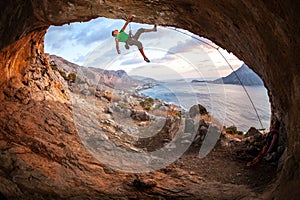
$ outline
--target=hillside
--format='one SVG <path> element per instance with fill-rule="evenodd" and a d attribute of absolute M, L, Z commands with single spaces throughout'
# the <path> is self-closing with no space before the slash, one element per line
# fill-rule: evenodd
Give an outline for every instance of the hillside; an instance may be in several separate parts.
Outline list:
<path fill-rule="evenodd" d="M 76 76 L 74 81 L 84 82 L 91 86 L 99 86 L 103 87 L 103 85 L 117 89 L 128 90 L 132 91 L 136 90 L 140 90 L 148 88 L 151 86 L 149 80 L 145 81 L 132 78 L 123 70 L 107 70 L 99 68 L 87 67 L 80 66 L 55 55 L 48 55 L 51 67 L 60 71 L 61 75 L 68 77 L 71 74 L 76 74 Z"/>
<path fill-rule="evenodd" d="M 221 84 L 234 84 L 241 85 L 240 81 L 238 80 L 238 76 L 243 84 L 243 85 L 250 86 L 257 86 L 264 85 L 263 82 L 258 75 L 251 70 L 246 64 L 243 64 L 240 68 L 228 75 L 228 76 L 217 79 L 211 82 Z"/>

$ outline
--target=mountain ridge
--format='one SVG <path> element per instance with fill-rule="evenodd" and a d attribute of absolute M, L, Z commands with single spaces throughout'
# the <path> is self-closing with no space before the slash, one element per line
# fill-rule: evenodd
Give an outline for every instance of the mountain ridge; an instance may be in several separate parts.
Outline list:
<path fill-rule="evenodd" d="M 242 65 L 242 66 L 230 74 L 224 77 L 222 77 L 213 81 L 212 82 L 212 83 L 221 84 L 230 84 L 241 85 L 241 81 L 243 85 L 250 86 L 263 86 L 264 84 L 260 77 L 254 72 L 245 64 Z"/>
<path fill-rule="evenodd" d="M 54 55 L 48 55 L 50 61 L 50 65 L 56 68 L 61 74 L 65 74 L 66 77 L 72 74 L 76 74 L 75 77 L 76 81 L 82 81 L 86 83 L 91 86 L 96 86 L 100 84 L 103 84 L 109 87 L 118 89 L 134 91 L 135 90 L 139 90 L 146 89 L 155 85 L 154 83 L 151 83 L 150 79 L 146 81 L 147 80 L 140 80 L 130 76 L 123 70 L 108 70 L 99 68 L 80 66 L 68 61 L 61 57 Z"/>

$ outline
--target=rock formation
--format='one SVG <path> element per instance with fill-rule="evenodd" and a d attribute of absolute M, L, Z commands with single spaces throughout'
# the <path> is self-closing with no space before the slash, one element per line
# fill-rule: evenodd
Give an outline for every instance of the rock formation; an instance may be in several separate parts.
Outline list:
<path fill-rule="evenodd" d="M 48 63 L 44 56 L 43 41 L 47 28 L 51 25 L 60 25 L 77 21 L 86 21 L 101 16 L 112 18 L 121 18 L 130 13 L 137 14 L 136 21 L 142 23 L 155 23 L 183 28 L 201 36 L 207 37 L 222 47 L 232 52 L 241 59 L 262 78 L 269 92 L 273 116 L 278 117 L 284 126 L 282 130 L 288 134 L 287 156 L 276 187 L 276 191 L 272 195 L 279 199 L 295 199 L 299 196 L 300 134 L 300 95 L 299 46 L 300 8 L 299 1 L 293 0 L 266 1 L 241 0 L 224 1 L 214 0 L 192 1 L 176 1 L 161 0 L 134 1 L 102 0 L 98 1 L 86 0 L 63 1 L 59 0 L 2 0 L 0 4 L 1 9 L 0 38 L 0 89 L 1 133 L 0 137 L 1 159 L 1 191 L 5 191 L 5 197 L 10 194 L 21 195 L 31 194 L 35 198 L 37 190 L 46 198 L 51 190 L 54 196 L 48 196 L 54 198 L 84 197 L 79 195 L 88 190 L 93 191 L 90 195 L 105 196 L 104 190 L 114 188 L 114 185 L 104 184 L 96 178 L 100 176 L 109 182 L 115 178 L 100 166 L 96 164 L 87 152 L 83 150 L 75 130 L 67 128 L 72 126 L 72 118 L 68 106 L 69 98 L 63 84 L 50 68 Z M 74 176 L 87 177 L 79 186 Z M 125 190 L 123 189 L 110 192 L 118 197 Z M 56 183 L 69 183 L 63 186 Z M 83 158 L 79 163 L 77 157 Z M 57 112 L 60 108 L 65 112 Z M 87 174 L 81 171 L 86 170 Z"/>
<path fill-rule="evenodd" d="M 257 74 L 254 73 L 247 65 L 243 64 L 242 66 L 235 71 L 225 77 L 222 77 L 211 82 L 214 82 L 212 83 L 225 84 L 235 84 L 240 85 L 242 84 L 246 86 L 260 86 L 264 84 Z"/>
<path fill-rule="evenodd" d="M 62 76 L 70 82 L 73 77 L 73 82 L 74 81 L 86 82 L 88 85 L 93 86 L 101 85 L 111 87 L 117 89 L 124 89 L 134 91 L 137 89 L 143 89 L 148 88 L 151 82 L 140 81 L 130 77 L 124 70 L 116 70 L 118 71 L 110 70 L 106 70 L 98 68 L 87 67 L 83 67 L 70 62 L 60 57 L 53 55 L 47 55 L 47 60 L 50 60 L 50 65 L 54 70 L 59 71 Z M 69 76 L 74 76 L 70 78 Z"/>

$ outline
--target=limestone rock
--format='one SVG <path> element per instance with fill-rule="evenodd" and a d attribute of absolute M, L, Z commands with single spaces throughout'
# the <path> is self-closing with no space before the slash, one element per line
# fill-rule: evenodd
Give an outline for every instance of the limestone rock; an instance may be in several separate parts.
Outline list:
<path fill-rule="evenodd" d="M 151 179 L 142 180 L 138 179 L 135 179 L 133 182 L 133 186 L 140 189 L 145 189 L 155 187 L 157 185 L 156 181 L 155 181 Z"/>
<path fill-rule="evenodd" d="M 148 121 L 150 120 L 150 116 L 149 115 L 146 111 L 140 110 L 132 110 L 132 112 L 130 116 L 132 119 L 140 121 Z"/>

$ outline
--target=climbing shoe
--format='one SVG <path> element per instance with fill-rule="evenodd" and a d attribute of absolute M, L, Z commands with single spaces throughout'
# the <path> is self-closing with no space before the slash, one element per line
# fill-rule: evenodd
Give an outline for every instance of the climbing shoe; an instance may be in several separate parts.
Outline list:
<path fill-rule="evenodd" d="M 145 61 L 149 63 L 151 61 L 147 58 L 144 58 Z"/>

